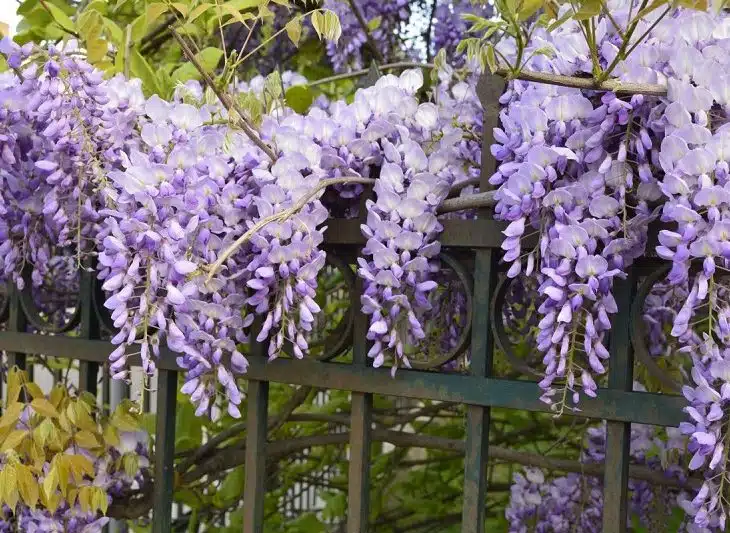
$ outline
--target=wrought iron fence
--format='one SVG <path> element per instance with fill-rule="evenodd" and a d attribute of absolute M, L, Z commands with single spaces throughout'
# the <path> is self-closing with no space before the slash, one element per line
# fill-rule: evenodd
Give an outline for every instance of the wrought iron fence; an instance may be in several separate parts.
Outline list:
<path fill-rule="evenodd" d="M 373 428 L 373 395 L 378 394 L 466 404 L 466 430 L 462 524 L 462 533 L 484 533 L 487 484 L 486 466 L 489 455 L 490 410 L 495 407 L 544 412 L 550 408 L 539 400 L 540 390 L 535 381 L 503 379 L 492 376 L 496 346 L 510 354 L 500 309 L 508 287 L 500 270 L 500 248 L 504 224 L 493 220 L 488 209 L 481 209 L 473 219 L 445 219 L 441 238 L 445 262 L 468 288 L 466 323 L 456 347 L 436 358 L 417 360 L 413 370 L 401 370 L 392 378 L 389 369 L 374 369 L 368 364 L 367 317 L 359 311 L 359 285 L 350 266 L 364 242 L 358 220 L 330 220 L 325 238 L 332 267 L 340 269 L 349 289 L 350 308 L 324 341 L 320 356 L 306 360 L 280 359 L 267 364 L 263 344 L 253 343 L 248 375 L 247 425 L 243 532 L 263 532 L 269 387 L 271 382 L 351 391 L 347 524 L 346 533 L 366 533 L 370 511 L 369 467 L 371 445 L 380 438 Z M 585 399 L 579 416 L 608 421 L 604 482 L 603 532 L 616 533 L 626 530 L 630 423 L 676 426 L 682 419 L 682 397 L 632 391 L 634 357 L 661 374 L 642 343 L 640 314 L 645 296 L 661 274 L 652 258 L 643 258 L 631 270 L 627 279 L 615 282 L 615 295 L 618 307 L 611 332 L 608 386 L 600 391 L 597 399 Z M 110 327 L 93 273 L 81 273 L 78 305 L 61 327 L 48 322 L 39 311 L 29 290 L 11 290 L 1 311 L 5 327 L 0 333 L 0 350 L 5 350 L 9 364 L 26 365 L 26 355 L 35 354 L 80 360 L 79 387 L 96 393 L 99 374 L 111 350 L 105 330 Z M 154 455 L 153 532 L 171 532 L 174 479 L 173 464 L 178 371 L 174 354 L 163 352 L 158 367 L 156 402 L 156 442 Z M 492 130 L 497 124 L 502 80 L 484 77 L 477 88 L 485 110 L 483 147 L 492 144 Z M 437 370 L 468 347 L 471 359 L 467 372 L 444 373 Z M 484 149 L 480 185 L 484 192 L 496 163 Z M 337 362 L 336 357 L 351 352 L 351 361 Z M 660 379 L 676 389 L 671 379 L 662 374 Z"/>

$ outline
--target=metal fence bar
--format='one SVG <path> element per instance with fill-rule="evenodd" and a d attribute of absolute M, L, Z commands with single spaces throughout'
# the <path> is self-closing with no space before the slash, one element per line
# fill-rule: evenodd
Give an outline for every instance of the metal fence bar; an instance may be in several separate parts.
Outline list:
<path fill-rule="evenodd" d="M 8 322 L 6 327 L 9 332 L 20 332 L 25 333 L 27 328 L 28 323 L 20 303 L 20 294 L 13 282 L 9 296 L 10 300 L 9 305 L 9 309 Z M 26 352 L 14 351 L 9 350 L 7 353 L 7 362 L 9 369 L 16 365 L 22 369 L 26 369 Z M 32 366 L 28 369 L 29 377 L 32 381 Z"/>
<path fill-rule="evenodd" d="M 80 276 L 80 295 L 78 303 L 81 307 L 80 312 L 80 337 L 87 339 L 99 339 L 99 319 L 93 304 L 93 292 L 95 289 L 95 281 L 93 273 L 82 270 Z M 83 391 L 87 391 L 96 396 L 97 392 L 98 374 L 99 363 L 84 361 L 79 361 L 79 388 Z"/>
<path fill-rule="evenodd" d="M 629 454 L 631 422 L 617 422 L 607 421 L 606 450 L 604 473 L 603 533 L 622 533 L 626 531 L 627 523 L 627 501 Z M 631 325 L 631 315 L 630 311 L 635 285 L 635 278 L 632 271 L 626 280 L 617 280 L 614 285 L 614 294 L 618 308 L 610 334 L 609 387 L 626 391 L 632 390 L 633 370 L 633 356 L 629 333 Z"/>
<path fill-rule="evenodd" d="M 462 518 L 462 533 L 484 533 L 487 482 L 485 471 L 488 457 L 490 414 L 492 408 L 475 405 L 467 405 L 466 410 L 467 435 L 464 469 L 464 496 Z M 470 370 L 472 375 L 485 377 L 492 371 L 493 346 L 489 321 L 489 313 L 491 297 L 495 286 L 496 270 L 496 253 L 491 250 L 477 251 L 475 267 L 474 300 Z"/>
<path fill-rule="evenodd" d="M 264 508 L 266 491 L 266 458 L 265 449 L 267 438 L 269 387 L 269 381 L 251 380 L 248 382 L 245 466 L 244 504 L 243 533 L 263 533 Z M 265 344 L 254 341 L 251 346 L 251 360 L 265 360 Z M 261 327 L 261 321 L 257 320 L 254 324 L 251 336 L 256 336 Z"/>
<path fill-rule="evenodd" d="M 350 451 L 348 479 L 348 500 L 347 533 L 367 533 L 368 529 L 370 508 L 370 456 L 372 440 L 372 413 L 373 395 L 369 393 L 357 392 L 352 392 L 351 418 Z M 366 367 L 368 359 L 367 355 L 368 345 L 366 338 L 368 327 L 368 317 L 363 313 L 358 311 L 355 316 L 353 335 L 353 366 Z M 363 290 L 362 280 L 358 278 L 355 292 L 357 300 L 351 303 L 357 305 Z"/>
<path fill-rule="evenodd" d="M 471 375 L 416 371 L 403 369 L 392 379 L 389 370 L 334 362 L 321 362 L 310 359 L 288 360 L 282 358 L 271 362 L 253 359 L 249 361 L 246 378 L 326 389 L 345 390 L 429 400 L 451 402 L 541 412 L 550 412 L 549 406 L 538 399 L 542 393 L 536 382 L 496 378 L 483 378 Z M 679 395 L 632 392 L 608 388 L 600 388 L 596 399 L 586 398 L 581 400 L 581 417 L 666 426 L 677 426 L 687 417 L 683 411 L 687 401 Z M 113 347 L 107 342 L 60 336 L 53 337 L 53 343 L 48 342 L 51 337 L 0 330 L 0 350 L 21 352 L 29 354 L 37 353 L 81 360 L 104 361 Z M 175 362 L 176 354 L 163 351 L 157 368 L 169 370 L 179 369 Z M 130 358 L 132 364 L 139 363 Z"/>
<path fill-rule="evenodd" d="M 491 407 L 469 404 L 466 408 L 466 450 L 464 466 L 464 491 L 461 529 L 463 533 L 484 533 L 487 480 L 485 473 L 488 457 Z M 494 248 L 488 248 L 475 251 L 474 282 L 470 374 L 478 378 L 488 378 L 492 372 L 494 349 L 490 319 L 490 307 L 497 281 L 498 254 Z M 484 109 L 482 145 L 487 148 L 494 142 L 493 129 L 499 125 L 499 98 L 504 88 L 504 81 L 496 76 L 481 77 L 477 87 L 477 92 Z M 495 169 L 496 161 L 491 157 L 488 149 L 483 149 L 480 176 L 480 191 L 490 190 L 489 180 Z M 491 220 L 489 209 L 480 209 L 478 220 Z"/>
<path fill-rule="evenodd" d="M 171 532 L 172 516 L 172 508 L 174 485 L 175 425 L 176 411 L 176 400 L 178 385 L 178 371 L 164 370 L 159 370 L 158 377 L 154 466 L 155 479 L 153 497 L 153 510 L 152 533 L 167 533 Z"/>

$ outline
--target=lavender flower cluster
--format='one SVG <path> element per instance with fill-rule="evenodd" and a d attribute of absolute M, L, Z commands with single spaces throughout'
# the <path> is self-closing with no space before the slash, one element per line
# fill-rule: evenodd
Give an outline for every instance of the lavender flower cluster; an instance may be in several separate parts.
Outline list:
<path fill-rule="evenodd" d="M 505 514 L 511 533 L 542 532 L 552 532 L 556 533 L 573 531 L 602 532 L 603 488 L 601 480 L 596 477 L 575 473 L 549 478 L 541 469 L 528 467 L 521 473 L 515 474 L 510 492 L 510 499 Z M 634 424 L 631 431 L 630 452 L 632 464 L 644 466 L 677 480 L 684 479 L 682 464 L 686 453 L 686 440 L 676 428 L 658 429 L 652 426 Z M 656 485 L 644 480 L 629 479 L 629 527 L 636 524 L 651 531 L 666 529 L 666 518 L 677 505 L 687 508 L 688 493 L 678 488 Z M 582 464 L 601 463 L 605 460 L 606 433 L 605 425 L 589 428 L 584 436 L 584 446 L 580 460 Z M 686 517 L 678 530 L 694 533 L 707 533 L 720 530 L 715 527 L 701 527 L 693 523 L 691 517 Z"/>
<path fill-rule="evenodd" d="M 145 373 L 152 374 L 163 346 L 179 354 L 178 363 L 186 372 L 182 391 L 190 396 L 199 414 L 210 413 L 221 389 L 228 414 L 239 418 L 242 393 L 235 379 L 248 368 L 245 353 L 256 315 L 262 318 L 254 339 L 267 343 L 270 359 L 286 351 L 303 358 L 319 306 L 315 301 L 318 275 L 325 263 L 322 225 L 330 213 L 356 217 L 364 185 L 345 183 L 323 195 L 318 185 L 325 179 L 379 176 L 363 230 L 368 242 L 358 267 L 365 281 L 362 308 L 369 315 L 374 364 L 409 365 L 407 352 L 427 336 L 439 345 L 453 346 L 459 330 L 442 324 L 441 336 L 425 323 L 444 305 L 464 306 L 464 298 L 445 298 L 435 292 L 439 250 L 436 209 L 454 184 L 473 176 L 480 157 L 474 133 L 482 110 L 472 87 L 445 70 L 434 102 L 420 103 L 416 96 L 424 81 L 419 70 L 384 77 L 372 87 L 359 91 L 351 104 L 332 102 L 302 117 L 282 105 L 268 106 L 260 130 L 262 139 L 276 150 L 275 162 L 228 121 L 228 112 L 193 81 L 178 88 L 172 101 L 143 97 L 138 80 L 106 79 L 84 62 L 71 43 L 64 48 L 19 47 L 7 39 L 1 45 L 15 71 L 3 75 L 2 145 L 0 232 L 5 276 L 22 286 L 22 269 L 29 267 L 35 285 L 48 278 L 46 270 L 58 262 L 68 266 L 64 249 L 73 249 L 76 268 L 94 258 L 115 329 L 110 369 L 116 379 L 129 377 L 128 357 L 139 354 Z M 208 267 L 248 231 L 250 237 L 213 273 Z M 260 93 L 262 79 L 231 89 Z M 51 104 L 35 105 L 36 94 L 55 95 Z M 301 79 L 288 74 L 287 84 L 301 83 Z M 267 217 L 288 213 L 272 222 Z"/>
<path fill-rule="evenodd" d="M 704 468 L 707 481 L 696 497 L 684 506 L 698 528 L 724 527 L 728 509 L 726 440 L 729 435 L 725 402 L 729 395 L 727 366 L 730 335 L 727 273 L 730 266 L 728 172 L 730 161 L 728 118 L 727 42 L 730 20 L 724 12 L 710 13 L 677 9 L 661 20 L 656 12 L 640 22 L 637 30 L 647 36 L 624 61 L 618 61 L 614 74 L 624 81 L 667 84 L 667 98 L 636 96 L 620 99 L 615 94 L 513 82 L 501 100 L 504 106 L 492 153 L 501 163 L 491 182 L 499 187 L 496 215 L 511 223 L 505 232 L 505 260 L 511 263 L 509 275 L 537 273 L 541 295 L 538 346 L 544 354 L 543 399 L 563 411 L 569 392 L 577 405 L 581 390 L 590 397 L 596 394 L 595 374 L 603 374 L 608 353 L 603 342 L 616 306 L 612 294 L 613 279 L 621 276 L 646 246 L 648 222 L 657 216 L 671 228 L 660 232 L 656 254 L 672 263 L 667 279 L 654 292 L 648 305 L 658 311 L 648 318 L 652 338 L 662 343 L 656 354 L 663 352 L 670 341 L 661 323 L 671 321 L 671 343 L 693 359 L 692 386 L 684 388 L 690 420 L 681 427 L 690 438 L 691 469 Z M 527 69 L 570 75 L 589 73 L 593 65 L 577 23 L 569 22 L 550 34 L 537 27 L 527 54 L 547 45 L 554 53 L 532 55 Z M 608 3 L 612 21 L 602 17 L 597 25 L 598 61 L 604 69 L 615 61 L 621 39 L 614 24 L 625 27 L 633 6 L 630 1 L 616 0 Z M 524 239 L 536 232 L 540 243 L 534 250 L 522 250 Z M 499 45 L 504 56 L 514 56 L 514 44 L 507 40 Z"/>

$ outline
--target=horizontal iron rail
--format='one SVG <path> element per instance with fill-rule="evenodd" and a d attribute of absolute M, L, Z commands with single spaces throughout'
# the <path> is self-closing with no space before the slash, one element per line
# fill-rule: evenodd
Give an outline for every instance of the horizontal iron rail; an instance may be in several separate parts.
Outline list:
<path fill-rule="evenodd" d="M 480 377 L 460 374 L 409 370 L 400 370 L 393 379 L 388 369 L 377 369 L 341 363 L 281 359 L 270 362 L 251 359 L 246 378 L 290 384 L 396 396 L 543 412 L 549 412 L 549 407 L 539 400 L 540 390 L 535 382 Z M 612 389 L 600 389 L 597 399 L 583 399 L 580 405 L 581 411 L 574 414 L 590 418 L 666 426 L 677 426 L 684 418 L 682 410 L 686 403 L 682 396 L 623 391 Z M 49 336 L 26 333 L 2 331 L 0 335 L 0 350 L 29 354 L 43 354 L 56 357 L 104 363 L 114 347 L 108 342 L 61 336 Z M 164 350 L 157 366 L 164 370 L 180 370 L 176 363 L 176 354 Z M 135 365 L 140 362 L 131 357 L 130 362 Z"/>

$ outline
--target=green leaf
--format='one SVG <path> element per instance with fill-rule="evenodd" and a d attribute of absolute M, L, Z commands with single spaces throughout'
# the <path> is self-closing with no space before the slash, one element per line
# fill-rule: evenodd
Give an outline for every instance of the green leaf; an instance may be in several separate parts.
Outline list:
<path fill-rule="evenodd" d="M 543 4 L 543 0 L 523 0 L 520 6 L 517 14 L 520 21 L 525 21 L 531 17 L 541 8 Z"/>
<path fill-rule="evenodd" d="M 131 74 L 135 77 L 139 78 L 142 82 L 144 91 L 149 95 L 155 94 L 159 94 L 162 92 L 158 84 L 156 76 L 154 71 L 147 61 L 139 52 L 135 47 L 130 52 L 129 62 Z"/>
<path fill-rule="evenodd" d="M 321 41 L 323 35 L 324 21 L 324 16 L 322 12 L 318 10 L 313 12 L 311 16 L 311 21 L 312 25 L 316 32 Z"/>
<path fill-rule="evenodd" d="M 201 4 L 197 6 L 192 10 L 190 12 L 187 19 L 187 22 L 192 22 L 198 18 L 210 8 L 213 7 L 214 4 L 206 2 Z"/>
<path fill-rule="evenodd" d="M 200 75 L 196 68 L 190 63 L 186 63 L 174 70 L 171 76 L 173 83 L 184 83 L 190 80 L 195 79 L 199 79 Z"/>
<path fill-rule="evenodd" d="M 589 19 L 599 14 L 601 10 L 601 0 L 583 0 L 580 8 L 573 17 L 577 21 Z"/>
<path fill-rule="evenodd" d="M 308 111 L 314 100 L 314 95 L 312 89 L 304 85 L 296 85 L 291 87 L 286 91 L 285 98 L 287 106 L 291 108 L 298 113 L 303 114 Z"/>
<path fill-rule="evenodd" d="M 55 22 L 65 31 L 70 33 L 74 31 L 75 26 L 73 22 L 65 12 L 60 8 L 54 4 L 50 2 L 46 2 L 45 5 L 48 10 L 51 14 Z"/>
<path fill-rule="evenodd" d="M 680 507 L 674 507 L 669 518 L 667 522 L 667 527 L 666 531 L 669 533 L 675 533 L 679 531 L 684 521 L 686 514 L 684 510 Z"/>
<path fill-rule="evenodd" d="M 373 31 L 377 30 L 381 25 L 382 21 L 382 16 L 377 16 L 370 20 L 367 24 L 368 30 Z"/>
<path fill-rule="evenodd" d="M 243 492 L 245 481 L 245 472 L 243 466 L 239 466 L 232 470 L 224 479 L 216 495 L 220 498 L 221 503 L 226 503 L 238 500 Z"/>
<path fill-rule="evenodd" d="M 165 3 L 157 2 L 148 5 L 146 12 L 147 20 L 147 25 L 150 26 L 155 23 L 160 16 L 164 13 L 168 11 L 168 7 Z"/>
<path fill-rule="evenodd" d="M 197 448 L 201 445 L 203 436 L 202 421 L 200 417 L 195 416 L 195 409 L 191 403 L 186 399 L 179 399 L 176 418 L 175 445 L 176 450 L 184 451 Z"/>
<path fill-rule="evenodd" d="M 286 33 L 294 45 L 298 47 L 301 38 L 302 30 L 302 20 L 300 17 L 296 17 L 288 22 L 285 26 Z"/>
<path fill-rule="evenodd" d="M 214 47 L 208 47 L 195 54 L 195 57 L 204 69 L 208 72 L 213 71 L 217 66 L 220 60 L 223 55 L 223 51 L 221 49 Z"/>

